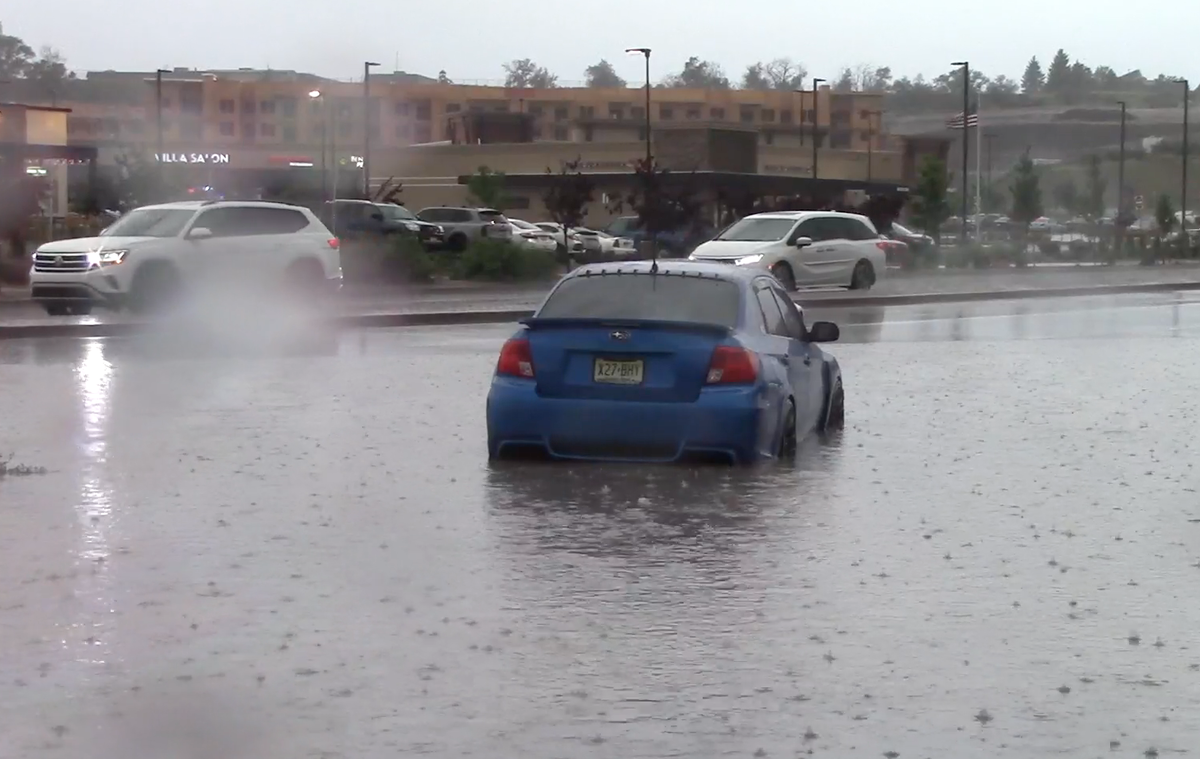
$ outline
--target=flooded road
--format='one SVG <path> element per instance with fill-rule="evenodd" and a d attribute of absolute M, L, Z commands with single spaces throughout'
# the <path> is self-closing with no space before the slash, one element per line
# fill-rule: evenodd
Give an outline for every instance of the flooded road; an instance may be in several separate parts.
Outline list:
<path fill-rule="evenodd" d="M 807 441 L 794 463 L 755 471 L 624 466 L 486 465 L 482 403 L 505 327 L 346 333 L 304 355 L 195 355 L 131 341 L 10 341 L 0 344 L 0 382 L 9 396 L 0 423 L 0 452 L 47 473 L 0 478 L 0 757 L 114 758 L 187 747 L 192 757 L 599 756 L 1076 757 L 1164 755 L 1192 749 L 1200 729 L 1200 653 L 1193 600 L 1200 590 L 1200 475 L 1195 471 L 1200 375 L 1200 301 L 1150 297 L 809 314 L 843 322 L 845 342 L 832 346 L 847 377 L 847 430 L 837 438 Z"/>

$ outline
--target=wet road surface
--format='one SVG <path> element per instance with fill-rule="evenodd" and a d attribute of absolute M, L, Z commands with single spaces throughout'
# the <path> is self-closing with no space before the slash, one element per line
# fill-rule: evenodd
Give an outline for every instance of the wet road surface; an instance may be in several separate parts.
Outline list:
<path fill-rule="evenodd" d="M 1195 472 L 1200 301 L 1149 297 L 968 308 L 904 309 L 824 314 L 848 325 L 835 351 L 847 375 L 847 430 L 837 438 L 807 441 L 794 463 L 755 471 L 617 466 L 486 466 L 482 403 L 504 327 L 347 333 L 304 355 L 193 354 L 139 341 L 10 341 L 0 345 L 0 382 L 8 397 L 0 424 L 0 451 L 48 472 L 0 479 L 0 757 L 123 757 L 182 744 L 222 757 L 569 756 L 1090 757 L 1190 751 L 1200 730 L 1200 656 L 1194 599 L 1200 590 L 1200 513 Z"/>

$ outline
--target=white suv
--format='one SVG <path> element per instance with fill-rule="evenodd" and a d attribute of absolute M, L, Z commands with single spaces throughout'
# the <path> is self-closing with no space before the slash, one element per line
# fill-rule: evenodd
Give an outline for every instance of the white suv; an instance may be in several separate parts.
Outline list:
<path fill-rule="evenodd" d="M 338 240 L 309 209 L 284 203 L 233 201 L 191 201 L 141 207 L 126 214 L 96 237 L 56 241 L 40 246 L 34 254 L 30 280 L 32 297 L 51 315 L 88 314 L 95 305 L 116 309 L 127 307 L 138 313 L 152 312 L 172 303 L 186 290 L 203 287 L 288 285 L 316 297 L 325 292 L 340 289 L 342 280 Z"/>
<path fill-rule="evenodd" d="M 886 251 L 889 243 L 881 237 L 870 220 L 862 215 L 827 211 L 764 212 L 745 217 L 725 229 L 711 240 L 702 244 L 689 256 L 690 260 L 709 261 L 761 268 L 771 272 L 788 290 L 795 290 L 797 286 L 839 286 L 851 289 L 870 289 L 886 272 Z"/>

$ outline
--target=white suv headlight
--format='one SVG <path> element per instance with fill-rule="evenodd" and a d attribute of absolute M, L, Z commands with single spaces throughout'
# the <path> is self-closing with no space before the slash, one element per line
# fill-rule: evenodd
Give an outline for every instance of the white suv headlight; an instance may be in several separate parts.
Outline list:
<path fill-rule="evenodd" d="M 107 249 L 105 250 L 93 251 L 89 253 L 89 260 L 92 265 L 105 266 L 118 264 L 122 262 L 129 252 L 127 249 Z"/>
<path fill-rule="evenodd" d="M 761 262 L 764 256 L 761 254 L 753 254 L 735 260 L 737 265 L 752 265 Z"/>

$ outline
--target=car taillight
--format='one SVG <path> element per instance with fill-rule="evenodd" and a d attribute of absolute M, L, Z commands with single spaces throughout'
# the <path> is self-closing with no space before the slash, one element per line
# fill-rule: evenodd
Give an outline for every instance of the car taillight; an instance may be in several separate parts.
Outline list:
<path fill-rule="evenodd" d="M 757 380 L 759 365 L 758 356 L 745 348 L 734 346 L 717 346 L 713 353 L 706 380 L 707 384 L 741 384 L 752 383 Z"/>
<path fill-rule="evenodd" d="M 877 248 L 885 252 L 886 252 L 892 247 L 893 243 L 890 241 L 878 241 L 876 244 Z"/>
<path fill-rule="evenodd" d="M 501 375 L 528 378 L 534 378 L 533 358 L 529 341 L 525 339 L 509 339 L 504 345 L 501 350 L 496 369 L 496 374 Z"/>
<path fill-rule="evenodd" d="M 340 248 L 340 242 L 338 238 L 330 238 L 327 242 L 328 246 L 332 249 L 336 250 Z"/>

